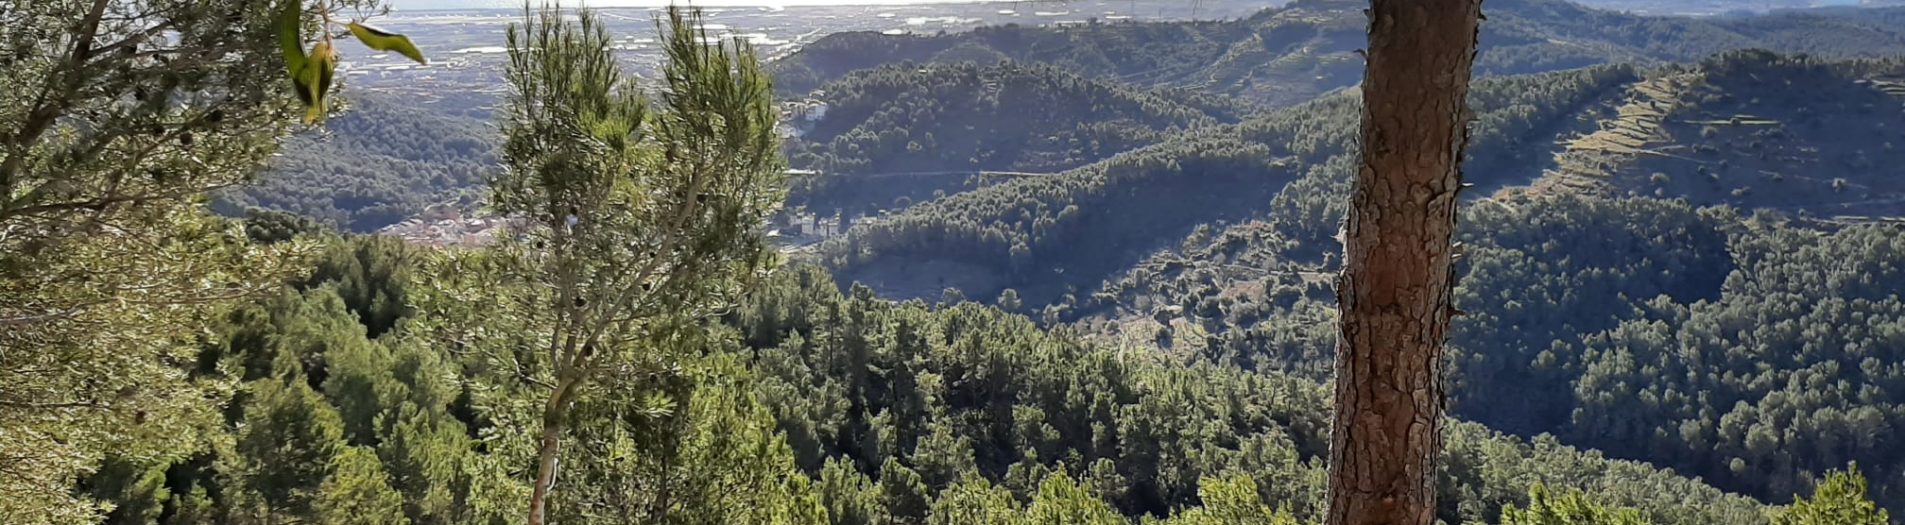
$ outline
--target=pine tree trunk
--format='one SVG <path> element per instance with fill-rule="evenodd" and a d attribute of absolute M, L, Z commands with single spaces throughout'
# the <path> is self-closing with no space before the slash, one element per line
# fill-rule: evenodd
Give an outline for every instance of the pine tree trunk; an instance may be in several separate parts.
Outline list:
<path fill-rule="evenodd" d="M 1338 285 L 1340 332 L 1336 372 L 1336 408 L 1330 462 L 1329 525 L 1426 525 L 1434 523 L 1436 462 L 1442 443 L 1441 424 L 1445 396 L 1442 379 L 1442 348 L 1452 314 L 1452 240 L 1460 181 L 1459 163 L 1467 141 L 1467 94 L 1475 51 L 1481 0 L 1372 0 L 1369 47 L 1363 92 L 1362 163 L 1354 184 L 1345 237 L 1345 268 Z"/>
<path fill-rule="evenodd" d="M 570 394 L 576 382 L 569 378 L 558 383 L 546 405 L 543 416 L 543 425 L 538 453 L 537 473 L 532 490 L 528 520 L 528 525 L 544 525 L 546 521 L 547 500 L 555 479 L 561 439 L 571 398 Z"/>

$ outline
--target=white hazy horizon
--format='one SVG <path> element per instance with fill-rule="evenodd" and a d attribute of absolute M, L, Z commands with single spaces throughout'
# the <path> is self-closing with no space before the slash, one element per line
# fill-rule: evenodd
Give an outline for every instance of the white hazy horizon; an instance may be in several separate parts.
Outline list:
<path fill-rule="evenodd" d="M 561 4 L 570 6 L 607 7 L 659 7 L 674 3 L 707 7 L 780 7 L 846 5 L 905 5 L 928 4 L 955 4 L 991 2 L 1010 2 L 1016 0 L 697 0 L 690 2 L 672 2 L 668 0 L 563 0 Z M 388 4 L 395 10 L 464 9 L 493 8 L 517 8 L 523 5 L 521 0 L 388 0 Z M 537 5 L 545 0 L 532 0 Z M 1040 0 L 1023 0 L 1036 2 Z"/>

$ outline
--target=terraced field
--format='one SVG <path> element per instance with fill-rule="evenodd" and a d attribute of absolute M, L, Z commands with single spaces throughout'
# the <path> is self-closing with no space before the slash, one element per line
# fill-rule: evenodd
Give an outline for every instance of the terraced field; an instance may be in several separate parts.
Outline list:
<path fill-rule="evenodd" d="M 1628 87 L 1624 99 L 1608 103 L 1594 131 L 1556 139 L 1555 165 L 1530 185 L 1534 192 L 1582 191 L 1686 198 L 1697 204 L 1730 204 L 1746 208 L 1782 209 L 1822 218 L 1838 216 L 1890 216 L 1905 212 L 1905 178 L 1895 176 L 1905 160 L 1905 77 L 1898 62 L 1858 62 L 1833 66 L 1799 59 L 1768 67 L 1730 67 L 1723 62 L 1695 70 L 1657 75 Z"/>

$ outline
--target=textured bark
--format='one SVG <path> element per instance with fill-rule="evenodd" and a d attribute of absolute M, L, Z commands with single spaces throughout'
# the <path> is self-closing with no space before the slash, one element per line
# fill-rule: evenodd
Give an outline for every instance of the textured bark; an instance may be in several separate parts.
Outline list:
<path fill-rule="evenodd" d="M 1363 93 L 1362 164 L 1353 186 L 1345 236 L 1346 264 L 1338 286 L 1340 334 L 1336 372 L 1336 407 L 1330 459 L 1329 525 L 1427 525 L 1434 522 L 1436 460 L 1442 444 L 1441 423 L 1445 397 L 1442 378 L 1442 348 L 1452 314 L 1452 241 L 1461 176 L 1459 163 L 1467 141 L 1467 94 L 1475 51 L 1481 0 L 1373 0 Z"/>
<path fill-rule="evenodd" d="M 530 502 L 530 508 L 527 524 L 532 525 L 542 525 L 546 524 L 547 500 L 554 481 L 555 471 L 560 445 L 560 435 L 563 430 L 559 424 L 546 424 L 541 435 L 537 462 L 538 468 Z"/>
<path fill-rule="evenodd" d="M 537 475 L 533 486 L 527 523 L 531 525 L 545 525 L 548 505 L 548 497 L 555 481 L 561 436 L 564 431 L 567 415 L 576 381 L 572 379 L 564 379 L 553 391 L 545 407 L 537 463 Z"/>

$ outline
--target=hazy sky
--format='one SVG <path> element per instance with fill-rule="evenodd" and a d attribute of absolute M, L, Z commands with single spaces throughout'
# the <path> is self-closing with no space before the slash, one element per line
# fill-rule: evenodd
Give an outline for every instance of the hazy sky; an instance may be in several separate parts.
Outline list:
<path fill-rule="evenodd" d="M 877 4 L 958 3 L 973 3 L 974 0 L 694 0 L 693 5 L 710 6 L 761 6 L 772 5 L 787 6 L 810 5 Z M 521 0 L 388 0 L 394 9 L 499 8 L 511 8 L 521 6 Z M 642 7 L 667 5 L 670 0 L 563 0 L 564 5 L 615 6 L 635 6 Z M 540 3 L 542 0 L 531 0 Z"/>

